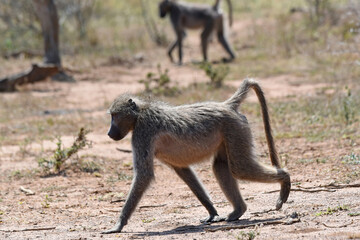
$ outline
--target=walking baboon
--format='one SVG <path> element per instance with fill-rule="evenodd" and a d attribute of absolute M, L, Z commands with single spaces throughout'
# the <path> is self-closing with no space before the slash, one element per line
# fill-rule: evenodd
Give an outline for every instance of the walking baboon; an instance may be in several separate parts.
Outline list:
<path fill-rule="evenodd" d="M 178 46 L 179 56 L 179 64 L 182 64 L 182 42 L 185 36 L 186 36 L 185 29 L 198 29 L 202 28 L 201 39 L 202 52 L 204 61 L 208 61 L 207 53 L 208 43 L 212 32 L 215 32 L 221 44 L 230 56 L 231 57 L 223 61 L 232 61 L 235 57 L 234 52 L 230 46 L 225 35 L 225 22 L 221 11 L 219 7 L 220 0 L 216 0 L 216 2 L 213 6 L 201 5 L 192 5 L 174 0 L 163 0 L 159 5 L 159 13 L 161 18 L 164 18 L 168 12 L 169 13 L 171 22 L 176 35 L 176 39 L 170 46 L 168 52 L 171 62 L 174 62 L 172 55 L 172 52 L 176 46 Z M 232 23 L 232 9 L 231 0 L 227 0 L 229 7 L 230 26 Z"/>
<path fill-rule="evenodd" d="M 134 176 L 130 192 L 127 198 L 116 226 L 103 233 L 113 233 L 120 232 L 127 222 L 143 194 L 154 177 L 153 162 L 154 157 L 172 167 L 181 179 L 185 182 L 208 211 L 210 215 L 202 222 L 214 222 L 224 220 L 231 221 L 236 220 L 242 216 L 246 210 L 246 205 L 239 191 L 236 179 L 240 179 L 263 182 L 279 182 L 281 186 L 280 195 L 275 208 L 280 209 L 287 200 L 290 190 L 290 176 L 285 170 L 281 169 L 271 131 L 270 121 L 267 106 L 262 90 L 257 82 L 251 79 L 245 79 L 236 93 L 230 98 L 223 102 L 208 102 L 177 106 L 173 107 L 163 103 L 145 101 L 133 96 L 125 94 L 115 99 L 109 110 L 112 117 L 111 124 L 108 134 L 113 140 L 121 140 L 132 130 L 132 140 Z M 265 165 L 258 161 L 254 151 L 252 135 L 246 117 L 236 110 L 245 98 L 250 88 L 254 89 L 261 105 L 266 137 L 273 167 Z M 235 209 L 225 218 L 220 218 L 209 197 L 189 165 L 208 159 L 214 155 L 213 170 L 222 190 Z"/>

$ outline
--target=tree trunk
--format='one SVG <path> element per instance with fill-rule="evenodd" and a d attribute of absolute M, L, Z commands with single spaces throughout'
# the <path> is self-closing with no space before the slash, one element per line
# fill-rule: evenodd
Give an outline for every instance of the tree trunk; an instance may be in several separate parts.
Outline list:
<path fill-rule="evenodd" d="M 61 67 L 61 60 L 59 52 L 59 26 L 57 10 L 53 0 L 33 0 L 34 5 L 36 14 L 39 20 L 41 25 L 44 42 L 45 51 L 44 62 L 46 64 L 54 64 Z"/>

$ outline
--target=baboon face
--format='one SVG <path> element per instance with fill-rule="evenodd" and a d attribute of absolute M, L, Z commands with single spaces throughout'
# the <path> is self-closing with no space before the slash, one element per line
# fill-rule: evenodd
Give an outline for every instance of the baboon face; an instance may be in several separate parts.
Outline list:
<path fill-rule="evenodd" d="M 111 115 L 111 125 L 108 134 L 109 137 L 116 141 L 123 139 L 129 132 L 129 131 L 133 130 L 137 119 L 138 113 L 138 108 L 135 102 L 131 99 L 124 101 L 124 99 L 119 98 L 114 101 L 109 110 L 109 112 Z"/>
<path fill-rule="evenodd" d="M 161 18 L 164 18 L 166 16 L 167 12 L 169 12 L 170 11 L 171 3 L 169 0 L 165 0 L 159 3 L 159 14 Z"/>

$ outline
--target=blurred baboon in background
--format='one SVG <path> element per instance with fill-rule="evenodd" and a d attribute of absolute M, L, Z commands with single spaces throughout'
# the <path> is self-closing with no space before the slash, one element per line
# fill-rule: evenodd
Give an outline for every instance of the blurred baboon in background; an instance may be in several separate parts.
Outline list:
<path fill-rule="evenodd" d="M 223 60 L 227 62 L 235 59 L 235 54 L 231 47 L 225 34 L 225 23 L 224 18 L 219 6 L 220 0 L 217 0 L 213 6 L 201 5 L 191 5 L 187 3 L 184 3 L 173 0 L 163 0 L 159 5 L 159 13 L 161 18 L 164 18 L 168 13 L 170 16 L 170 20 L 176 35 L 176 40 L 171 45 L 168 51 L 168 55 L 173 63 L 172 50 L 177 46 L 179 51 L 179 64 L 182 64 L 182 42 L 185 36 L 186 36 L 185 29 L 203 29 L 201 36 L 201 43 L 203 58 L 204 62 L 208 60 L 207 51 L 209 40 L 212 32 L 215 32 L 219 41 L 226 51 L 231 57 Z M 230 26 L 232 23 L 232 5 L 230 0 L 227 0 L 229 7 Z"/>

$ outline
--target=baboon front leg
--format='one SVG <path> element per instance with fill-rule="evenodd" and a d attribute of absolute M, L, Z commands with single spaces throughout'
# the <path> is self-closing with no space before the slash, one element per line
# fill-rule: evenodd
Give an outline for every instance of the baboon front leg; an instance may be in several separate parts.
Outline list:
<path fill-rule="evenodd" d="M 204 61 L 207 61 L 208 59 L 207 55 L 207 51 L 209 40 L 209 39 L 214 28 L 214 23 L 212 22 L 208 22 L 210 23 L 207 23 L 202 33 L 201 34 L 201 43 L 203 58 Z"/>
<path fill-rule="evenodd" d="M 131 189 L 129 193 L 125 203 L 118 221 L 114 227 L 109 230 L 102 232 L 104 234 L 118 233 L 121 232 L 122 228 L 126 225 L 129 218 L 135 209 L 141 198 L 153 178 L 153 173 L 151 172 L 147 172 L 148 168 L 144 171 L 138 168 L 138 172 L 132 183 Z"/>
<path fill-rule="evenodd" d="M 213 170 L 219 184 L 222 190 L 227 198 L 234 207 L 234 211 L 227 216 L 226 221 L 233 221 L 239 219 L 243 215 L 247 208 L 246 204 L 241 195 L 239 191 L 238 185 L 236 181 L 232 175 L 229 169 L 225 147 L 222 147 L 215 158 L 213 165 Z"/>
<path fill-rule="evenodd" d="M 175 171 L 178 175 L 189 187 L 209 213 L 209 217 L 202 220 L 200 221 L 203 222 L 217 222 L 223 220 L 219 216 L 203 186 L 202 185 L 191 168 L 182 168 L 174 167 Z"/>

